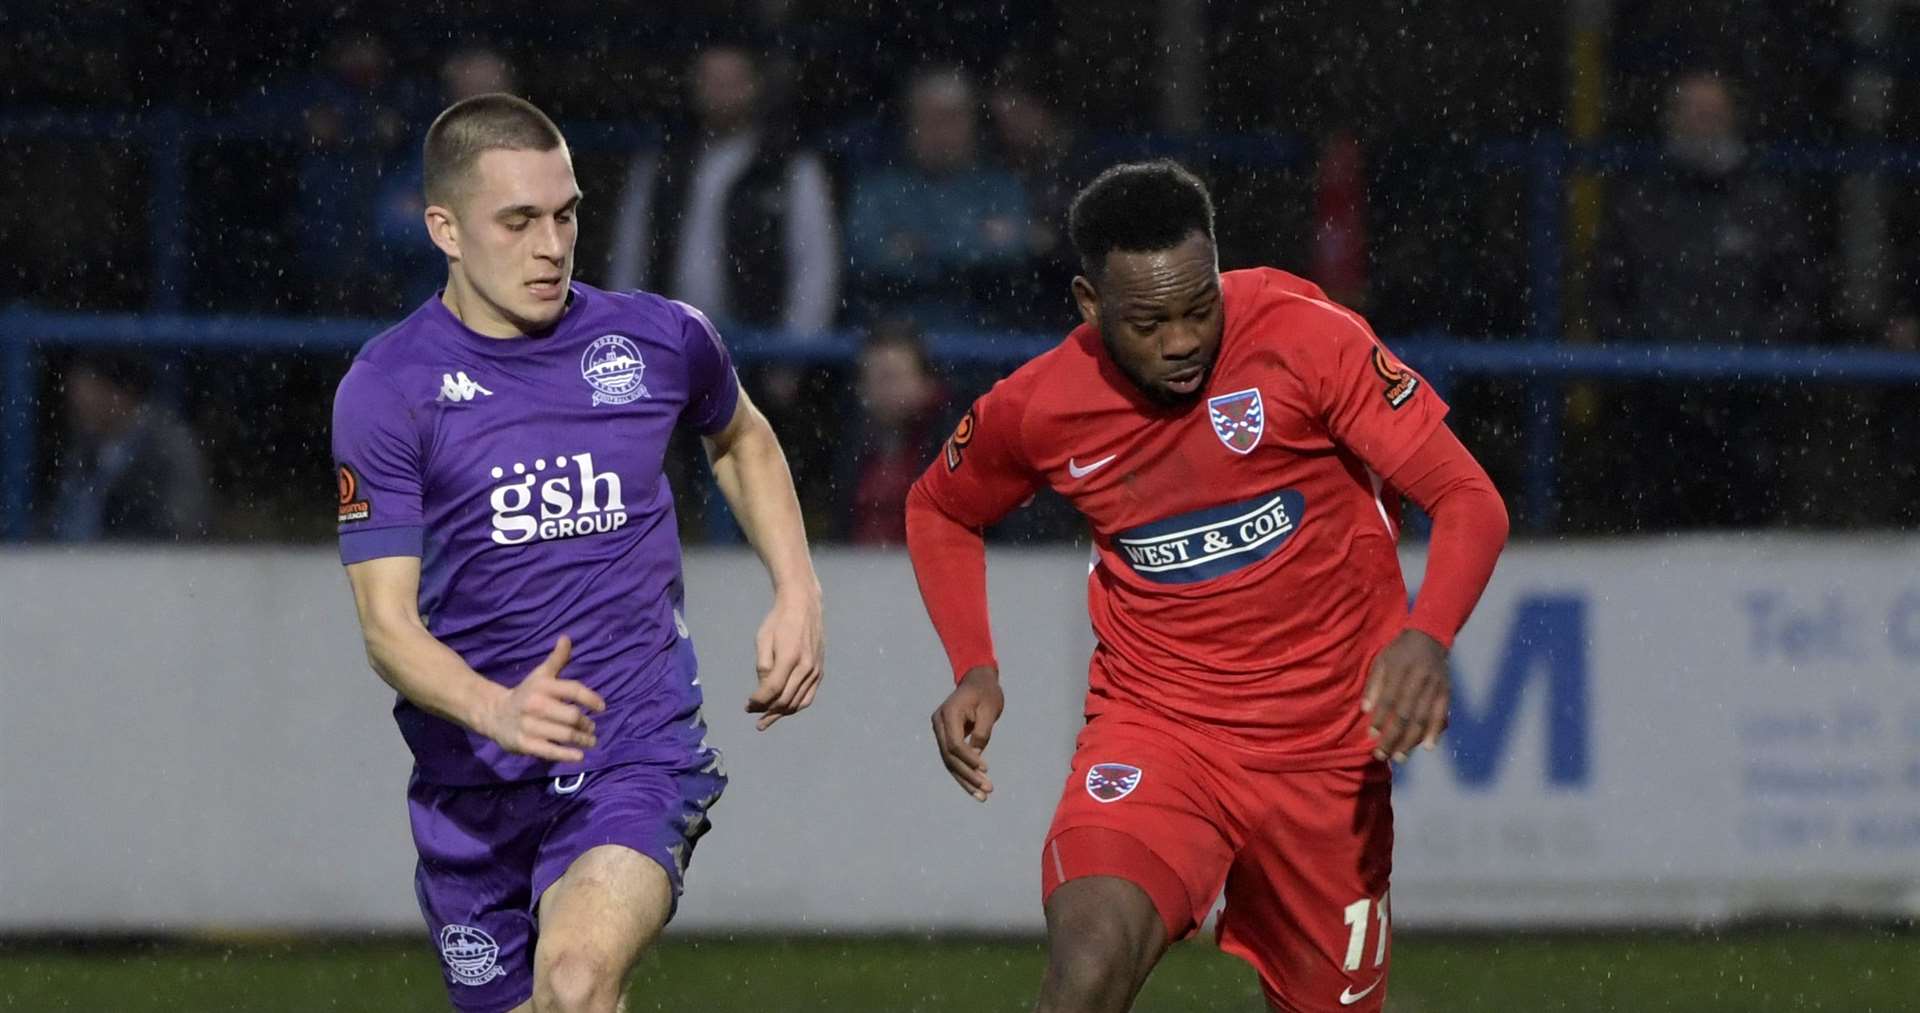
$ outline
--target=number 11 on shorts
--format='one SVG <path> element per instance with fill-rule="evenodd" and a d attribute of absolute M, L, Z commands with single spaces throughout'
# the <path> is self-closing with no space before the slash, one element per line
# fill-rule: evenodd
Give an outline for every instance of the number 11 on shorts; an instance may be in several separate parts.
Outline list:
<path fill-rule="evenodd" d="M 1348 973 L 1360 969 L 1364 952 L 1370 911 L 1378 925 L 1372 965 L 1378 969 L 1384 961 L 1389 930 L 1387 895 L 1383 895 L 1377 903 L 1364 897 L 1344 907 L 1344 920 L 1349 932 L 1344 968 Z"/>

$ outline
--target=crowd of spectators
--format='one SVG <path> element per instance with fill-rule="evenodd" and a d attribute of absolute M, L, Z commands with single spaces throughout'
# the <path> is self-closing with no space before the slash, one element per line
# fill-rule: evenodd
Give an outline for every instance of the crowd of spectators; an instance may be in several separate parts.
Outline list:
<path fill-rule="evenodd" d="M 1061 334 L 1076 322 L 1065 292 L 1077 268 L 1064 229 L 1073 190 L 1125 148 L 1084 82 L 1066 82 L 1089 67 L 1034 39 L 946 47 L 939 59 L 861 59 L 858 72 L 821 76 L 865 23 L 800 18 L 789 4 L 759 4 L 752 15 L 781 31 L 700 38 L 652 61 L 652 108 L 621 122 L 601 116 L 574 139 L 586 200 L 576 276 L 595 285 L 651 288 L 703 307 L 722 328 L 806 346 L 833 332 L 863 336 L 854 362 L 810 361 L 805 354 L 745 362 L 744 380 L 783 432 L 814 533 L 860 544 L 899 544 L 904 493 L 965 404 L 1001 371 L 930 360 L 927 335 Z M 504 89 L 541 100 L 548 67 L 535 50 L 477 42 L 409 49 L 375 30 L 333 32 L 305 72 L 269 74 L 206 116 L 231 116 L 248 142 L 210 144 L 191 161 L 193 204 L 180 241 L 200 252 L 177 306 L 202 311 L 392 319 L 434 294 L 445 266 L 421 233 L 419 138 L 438 108 L 468 95 Z M 1584 283 L 1568 322 L 1604 342 L 1768 346 L 1858 341 L 1915 351 L 1919 300 L 1902 270 L 1880 322 L 1840 324 L 1832 305 L 1831 198 L 1757 167 L 1738 76 L 1700 62 L 1660 73 L 1655 156 L 1608 177 L 1592 258 L 1568 266 Z M 1289 158 L 1190 148 L 1219 191 L 1223 266 L 1317 267 L 1391 339 L 1404 329 L 1535 336 L 1527 295 L 1474 268 L 1495 249 L 1515 276 L 1527 252 L 1502 182 L 1480 180 L 1436 197 L 1407 159 L 1409 124 L 1396 136 L 1305 116 Z M 1747 382 L 1584 384 L 1571 389 L 1558 530 L 1633 531 L 1788 523 L 1910 523 L 1903 513 L 1851 514 L 1813 491 L 1832 480 L 1835 455 L 1809 452 L 1809 439 L 1839 441 L 1846 465 L 1912 471 L 1897 397 L 1878 415 L 1837 430 L 1821 396 Z M 188 374 L 154 397 L 150 367 L 50 352 L 45 426 L 38 535 L 61 538 L 230 536 L 277 531 L 209 505 L 204 456 L 246 454 L 235 433 L 187 434 L 208 398 Z M 1465 383 L 1454 398 L 1467 437 L 1509 487 L 1525 465 L 1516 433 L 1525 402 L 1510 386 Z M 57 309 L 139 309 L 139 281 L 29 287 L 22 294 Z M 674 465 L 690 535 L 725 533 L 693 447 Z M 324 463 L 325 435 L 278 433 L 261 467 Z M 344 360 L 324 357 L 290 374 L 311 385 L 296 396 L 322 402 Z M 1215 114 L 1212 134 L 1276 139 L 1264 118 Z M 1007 537 L 1071 536 L 1043 505 Z M 1410 231 L 1409 223 L 1462 205 L 1480 217 Z M 283 524 L 278 534 L 324 537 L 324 520 Z M 284 416 L 306 425 L 325 416 L 295 409 Z M 281 408 L 285 383 L 260 398 Z"/>

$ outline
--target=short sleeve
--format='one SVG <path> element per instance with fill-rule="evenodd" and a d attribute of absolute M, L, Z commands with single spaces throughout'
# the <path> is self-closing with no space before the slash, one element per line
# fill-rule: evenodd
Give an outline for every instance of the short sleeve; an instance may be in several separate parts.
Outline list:
<path fill-rule="evenodd" d="M 349 564 L 386 556 L 421 556 L 423 543 L 422 497 L 424 457 L 412 413 L 396 387 L 369 364 L 359 360 L 350 369 L 337 390 L 334 404 L 332 446 L 338 493 L 338 528 L 342 563 Z"/>
<path fill-rule="evenodd" d="M 1039 486 L 1040 476 L 1028 463 L 1022 443 L 1022 430 L 1027 400 L 1013 380 L 1002 381 L 970 407 L 918 482 L 944 514 L 968 526 L 982 528 L 997 522 L 1032 496 Z"/>
<path fill-rule="evenodd" d="M 1397 359 L 1356 313 L 1329 304 L 1329 310 L 1338 315 L 1315 338 L 1312 355 L 1302 356 L 1306 388 L 1314 393 L 1320 415 L 1334 440 L 1355 454 L 1380 476 L 1392 474 L 1442 423 L 1448 409 L 1425 379 Z"/>
<path fill-rule="evenodd" d="M 731 422 L 738 402 L 740 386 L 729 352 L 717 331 L 705 314 L 693 306 L 676 301 L 675 305 L 684 311 L 682 334 L 688 370 L 688 401 L 682 417 L 699 435 L 706 436 L 719 432 Z"/>

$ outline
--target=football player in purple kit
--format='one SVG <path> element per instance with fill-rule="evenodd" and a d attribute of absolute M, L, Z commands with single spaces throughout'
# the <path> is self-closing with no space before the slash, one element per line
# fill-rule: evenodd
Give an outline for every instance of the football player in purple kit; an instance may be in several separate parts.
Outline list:
<path fill-rule="evenodd" d="M 497 93 L 457 102 L 438 117 L 425 140 L 426 229 L 450 264 L 446 290 L 363 348 L 340 385 L 333 410 L 341 548 L 372 668 L 399 692 L 394 715 L 415 758 L 408 803 L 419 856 L 415 891 L 441 955 L 452 1004 L 467 1013 L 615 1011 L 635 960 L 658 935 L 676 904 L 687 859 L 726 780 L 719 755 L 707 745 L 694 654 L 685 623 L 678 529 L 661 461 L 674 426 L 684 423 L 703 436 L 718 484 L 773 578 L 773 605 L 755 640 L 759 685 L 746 702 L 762 730 L 811 704 L 823 672 L 822 606 L 789 470 L 771 427 L 742 391 L 722 340 L 698 309 L 648 293 L 608 293 L 571 280 L 580 196 L 564 137 L 535 106 Z"/>

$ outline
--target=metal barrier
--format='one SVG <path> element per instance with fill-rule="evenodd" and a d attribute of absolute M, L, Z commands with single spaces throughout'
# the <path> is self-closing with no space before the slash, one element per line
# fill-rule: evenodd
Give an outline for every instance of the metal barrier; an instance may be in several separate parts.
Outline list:
<path fill-rule="evenodd" d="M 1749 348 L 1702 345 L 1574 346 L 1534 339 L 1464 341 L 1441 334 L 1415 334 L 1389 343 L 1444 394 L 1463 376 L 1503 377 L 1527 384 L 1527 474 L 1520 500 L 1525 526 L 1544 531 L 1554 513 L 1564 384 L 1577 378 L 1671 380 L 1698 379 L 1887 383 L 1920 382 L 1920 355 L 1884 350 L 1816 347 Z M 37 347 L 134 347 L 163 351 L 190 349 L 352 351 L 388 325 L 370 321 L 218 316 L 54 313 L 16 306 L 0 312 L 0 505 L 5 511 L 7 538 L 24 538 L 30 503 L 39 383 Z M 802 337 L 766 331 L 729 331 L 729 345 L 740 362 L 849 362 L 855 356 L 860 338 L 855 332 L 837 331 Z M 998 332 L 941 332 L 928 336 L 929 353 L 942 362 L 1012 366 L 1057 344 L 1060 336 Z"/>
<path fill-rule="evenodd" d="M 88 139 L 140 144 L 145 149 L 150 181 L 147 234 L 153 274 L 151 310 L 179 311 L 187 279 L 187 249 L 167 223 L 187 220 L 188 161 L 193 143 L 218 140 L 297 140 L 287 124 L 297 119 L 284 114 L 190 116 L 178 108 L 162 107 L 141 115 L 93 114 L 22 110 L 0 112 L 0 137 Z M 1472 144 L 1473 164 L 1481 170 L 1517 169 L 1525 173 L 1529 335 L 1540 340 L 1563 334 L 1564 220 L 1567 176 L 1574 171 L 1627 172 L 1651 165 L 1659 150 L 1648 144 L 1575 145 L 1558 133 L 1543 133 L 1530 138 Z M 1300 138 L 1282 134 L 1148 135 L 1108 135 L 1092 139 L 1089 154 L 1114 160 L 1158 156 L 1250 166 L 1299 166 L 1313 157 L 1313 147 Z M 1920 145 L 1854 144 L 1822 147 L 1786 145 L 1754 148 L 1751 161 L 1759 168 L 1788 175 L 1830 175 L 1872 173 L 1908 177 L 1920 175 Z M 563 127 L 572 147 L 581 151 L 632 151 L 657 140 L 657 130 L 643 123 L 571 122 Z M 821 147 L 856 159 L 872 154 L 865 124 L 821 139 Z"/>
<path fill-rule="evenodd" d="M 149 180 L 146 230 L 152 275 L 148 309 L 160 312 L 181 311 L 188 280 L 188 247 L 172 224 L 189 220 L 189 165 L 193 144 L 214 141 L 281 141 L 293 146 L 306 143 L 292 125 L 300 120 L 287 108 L 241 115 L 193 116 L 176 107 L 160 107 L 141 115 L 22 110 L 0 111 L 0 137 L 108 141 L 141 146 Z M 1189 160 L 1215 158 L 1242 165 L 1294 165 L 1310 156 L 1309 147 L 1291 136 L 1256 134 L 1180 136 L 1164 135 L 1110 136 L 1094 140 L 1089 154 L 1115 161 L 1160 156 Z M 572 150 L 584 152 L 631 152 L 658 142 L 659 130 L 648 123 L 569 122 L 563 129 Z M 866 124 L 821 139 L 821 146 L 858 162 L 874 158 L 877 139 Z"/>
<path fill-rule="evenodd" d="M 1776 380 L 1902 382 L 1920 379 L 1920 357 L 1864 349 L 1562 346 L 1565 254 L 1562 229 L 1567 175 L 1577 170 L 1616 171 L 1642 168 L 1658 153 L 1646 144 L 1575 146 L 1556 133 L 1528 139 L 1477 144 L 1472 148 L 1479 169 L 1520 169 L 1526 180 L 1529 331 L 1516 341 L 1466 342 L 1431 333 L 1394 341 L 1394 347 L 1444 391 L 1459 374 L 1523 379 L 1528 387 L 1527 478 L 1521 501 L 1525 524 L 1539 531 L 1551 517 L 1563 382 L 1577 377 L 1667 379 L 1743 377 Z M 190 146 L 201 141 L 291 138 L 285 117 L 190 117 L 178 109 L 162 108 L 139 116 L 20 111 L 0 113 L 0 137 L 58 137 L 137 143 L 145 148 L 150 184 L 148 206 L 154 316 L 53 314 L 18 308 L 0 312 L 0 377 L 7 401 L 0 408 L 0 502 L 7 510 L 4 532 L 18 538 L 23 531 L 33 442 L 34 344 L 139 344 L 154 348 L 267 347 L 349 350 L 380 330 L 381 324 L 355 321 L 176 315 L 186 284 L 187 246 L 162 224 L 186 219 Z M 1153 154 L 1247 165 L 1299 165 L 1312 156 L 1310 145 L 1283 134 L 1107 137 L 1095 140 L 1094 151 L 1116 159 Z M 1851 145 L 1825 148 L 1782 146 L 1755 149 L 1754 161 L 1760 168 L 1787 174 L 1881 173 L 1898 176 L 1920 176 L 1920 146 Z M 1051 345 L 1055 336 L 992 334 L 936 334 L 930 344 L 937 359 L 1014 364 Z M 845 361 L 856 347 L 853 335 L 839 332 L 796 341 L 779 335 L 732 332 L 729 339 L 743 361 L 783 359 Z M 577 150 L 632 150 L 651 141 L 653 130 L 641 125 L 572 123 L 565 130 Z M 859 154 L 860 144 L 843 139 L 842 153 Z"/>

